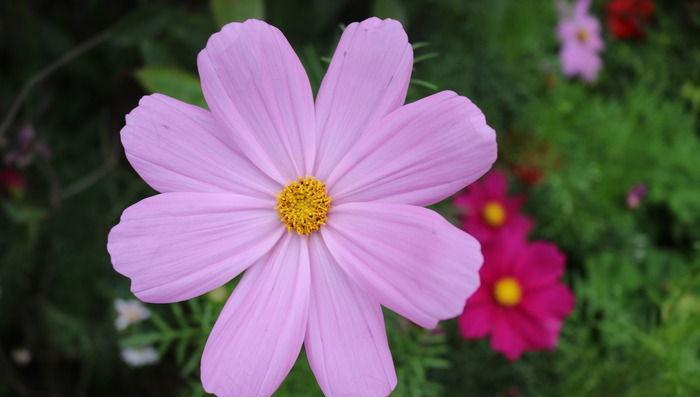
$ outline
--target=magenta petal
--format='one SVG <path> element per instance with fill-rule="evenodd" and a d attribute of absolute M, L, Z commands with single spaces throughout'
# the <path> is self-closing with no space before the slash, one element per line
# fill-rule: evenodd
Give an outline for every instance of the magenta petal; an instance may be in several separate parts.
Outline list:
<path fill-rule="evenodd" d="M 486 199 L 491 198 L 501 198 L 505 200 L 508 198 L 508 180 L 506 174 L 498 170 L 494 170 L 480 182 Z M 479 188 L 474 190 L 480 190 Z"/>
<path fill-rule="evenodd" d="M 525 287 L 532 289 L 551 284 L 556 283 L 560 277 L 564 274 L 566 258 L 556 245 L 543 241 L 537 241 L 528 245 L 514 261 L 517 265 L 514 270 L 522 280 Z"/>
<path fill-rule="evenodd" d="M 544 320 L 549 318 L 560 319 L 564 319 L 573 310 L 575 303 L 575 298 L 573 294 L 566 285 L 559 283 L 554 284 L 526 291 L 525 299 L 522 304 L 527 311 L 533 315 Z"/>
<path fill-rule="evenodd" d="M 344 273 L 329 252 L 320 236 L 311 236 L 309 240 L 311 269 L 311 293 L 308 328 L 305 341 L 305 347 L 310 365 L 326 397 L 356 396 L 383 397 L 389 395 L 396 385 L 397 380 L 387 340 L 382 312 L 380 304 L 355 285 Z"/>
<path fill-rule="evenodd" d="M 493 311 L 493 321 L 491 337 L 491 346 L 494 350 L 502 353 L 511 361 L 518 359 L 527 348 L 527 343 L 524 337 L 518 332 L 519 324 L 509 314 L 504 312 L 511 309 L 498 309 Z"/>
<path fill-rule="evenodd" d="M 107 246 L 115 270 L 131 279 L 131 291 L 143 301 L 155 303 L 175 302 L 192 298 L 221 286 L 232 279 L 267 252 L 280 237 L 284 230 L 273 210 L 274 202 L 231 194 L 205 193 L 165 193 L 142 200 L 125 210 L 119 223 L 110 232 Z"/>
<path fill-rule="evenodd" d="M 516 326 L 519 332 L 526 344 L 525 351 L 549 349 L 555 346 L 557 339 L 557 333 L 552 333 L 547 327 L 547 322 L 543 321 L 527 312 L 519 309 L 514 309 L 510 315 L 509 319 L 512 324 L 517 324 Z"/>
<path fill-rule="evenodd" d="M 434 328 L 439 320 L 455 317 L 462 312 L 466 300 L 479 286 L 478 272 L 483 260 L 479 244 L 475 239 L 452 225 L 435 212 L 421 207 L 382 203 L 347 203 L 332 208 L 328 225 L 321 229 L 322 236 L 333 256 L 350 278 L 382 304 L 423 327 Z"/>
<path fill-rule="evenodd" d="M 458 324 L 461 335 L 466 338 L 475 339 L 487 336 L 491 331 L 491 325 L 493 321 L 493 307 L 490 303 L 474 304 L 468 303 L 463 313 L 458 320 Z"/>
<path fill-rule="evenodd" d="M 243 23 L 232 23 L 225 26 L 210 38 L 205 49 L 198 55 L 198 66 L 204 94 L 212 113 L 228 130 L 227 140 L 234 143 L 262 170 L 282 184 L 309 174 L 313 163 L 316 139 L 314 106 L 309 80 L 300 61 L 284 36 L 278 29 L 259 20 L 249 20 Z"/>
<path fill-rule="evenodd" d="M 222 128 L 208 111 L 159 94 L 155 94 L 141 98 L 138 107 L 126 116 L 126 125 L 121 132 L 121 138 L 128 160 L 144 180 L 160 193 L 180 191 L 217 192 L 230 192 L 260 197 L 272 197 L 282 188 L 258 169 L 247 159 L 228 147 L 218 137 L 222 132 Z"/>
<path fill-rule="evenodd" d="M 493 165 L 497 155 L 496 135 L 493 129 L 488 126 L 482 112 L 466 98 L 449 91 L 445 91 L 404 106 L 393 112 L 370 127 L 338 165 L 327 180 L 335 203 L 377 201 L 425 206 L 440 201 L 481 177 Z"/>
<path fill-rule="evenodd" d="M 407 36 L 399 22 L 387 19 L 370 18 L 360 23 L 352 23 L 346 27 L 319 90 L 316 102 L 316 129 L 319 136 L 318 156 L 314 175 L 322 180 L 326 179 L 336 164 L 372 122 L 378 120 L 404 103 L 409 83 L 413 61 L 412 48 L 408 42 Z"/>
<path fill-rule="evenodd" d="M 246 272 L 222 311 L 210 335 L 203 353 L 201 365 L 202 382 L 206 391 L 221 397 L 266 397 L 272 395 L 291 369 L 300 352 L 307 326 L 310 282 L 308 248 L 306 240 L 289 232 L 280 240 L 275 248 Z"/>

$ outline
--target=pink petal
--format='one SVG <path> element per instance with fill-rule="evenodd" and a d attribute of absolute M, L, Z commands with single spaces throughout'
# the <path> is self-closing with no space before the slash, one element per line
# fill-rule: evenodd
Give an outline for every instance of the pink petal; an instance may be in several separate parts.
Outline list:
<path fill-rule="evenodd" d="M 165 193 L 142 200 L 125 210 L 118 225 L 111 230 L 108 239 L 108 248 L 115 270 L 131 279 L 131 291 L 143 301 L 155 303 L 175 302 L 192 298 L 221 286 L 232 279 L 267 252 L 280 237 L 284 230 L 273 209 L 275 202 L 231 194 L 207 193 Z"/>
<path fill-rule="evenodd" d="M 333 207 L 327 225 L 321 229 L 322 236 L 334 258 L 355 283 L 367 291 L 382 304 L 424 327 L 433 329 L 439 320 L 455 317 L 462 312 L 466 300 L 479 286 L 478 272 L 482 262 L 479 243 L 469 235 L 453 226 L 433 211 L 419 207 L 382 203 L 349 203 Z"/>
<path fill-rule="evenodd" d="M 372 125 L 351 149 L 330 175 L 327 181 L 335 203 L 377 201 L 425 206 L 440 201 L 482 176 L 494 163 L 497 154 L 495 131 L 487 125 L 482 112 L 467 99 L 449 91 L 445 91 L 404 106 Z"/>
<path fill-rule="evenodd" d="M 269 178 L 244 157 L 231 149 L 216 136 L 222 134 L 222 127 L 215 121 L 210 112 L 163 95 L 155 94 L 142 98 L 138 107 L 126 116 L 126 125 L 121 132 L 121 138 L 128 160 L 143 179 L 159 192 L 189 191 L 208 192 L 230 192 L 260 197 L 268 197 L 276 195 L 281 186 Z"/>
<path fill-rule="evenodd" d="M 387 19 L 370 18 L 362 22 L 349 24 L 344 31 L 319 91 L 316 103 L 316 130 L 319 135 L 318 147 L 319 151 L 314 175 L 322 180 L 326 179 L 336 164 L 372 122 L 378 120 L 404 103 L 410 79 L 413 60 L 412 49 L 407 40 L 407 36 L 399 22 Z"/>
<path fill-rule="evenodd" d="M 396 376 L 387 340 L 381 305 L 352 283 L 340 268 L 329 252 L 320 236 L 311 236 L 309 240 L 311 269 L 311 295 L 309 313 L 309 322 L 305 342 L 305 347 L 310 365 L 326 397 L 343 396 L 351 396 L 384 397 L 390 394 L 397 382 Z"/>
<path fill-rule="evenodd" d="M 227 142 L 235 142 L 254 163 L 274 179 L 283 184 L 309 174 L 311 170 L 315 148 L 315 120 L 312 94 L 308 78 L 301 63 L 286 39 L 278 29 L 259 20 L 249 20 L 243 23 L 232 23 L 223 27 L 221 31 L 211 36 L 206 47 L 198 56 L 198 66 L 204 94 L 211 111 L 228 130 Z"/>
<path fill-rule="evenodd" d="M 201 365 L 202 382 L 206 391 L 221 397 L 266 397 L 272 395 L 287 375 L 299 354 L 307 327 L 310 283 L 308 248 L 306 240 L 288 232 L 270 253 L 260 260 L 247 271 L 227 302 L 210 335 L 203 353 Z"/>

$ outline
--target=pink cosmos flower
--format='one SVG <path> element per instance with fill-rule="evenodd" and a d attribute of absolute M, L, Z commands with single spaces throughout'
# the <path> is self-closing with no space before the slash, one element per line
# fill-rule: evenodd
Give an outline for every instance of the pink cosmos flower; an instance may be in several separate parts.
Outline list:
<path fill-rule="evenodd" d="M 484 248 L 484 264 L 480 272 L 482 284 L 478 290 L 467 302 L 465 309 L 458 322 L 461 334 L 466 338 L 473 339 L 491 336 L 491 345 L 493 349 L 504 354 L 509 360 L 516 360 L 524 351 L 551 349 L 556 346 L 563 320 L 574 308 L 574 296 L 565 284 L 558 280 L 563 275 L 565 264 L 565 257 L 553 244 L 546 242 L 527 243 L 524 237 L 521 233 L 499 235 L 499 242 Z"/>
<path fill-rule="evenodd" d="M 578 75 L 586 81 L 591 82 L 595 80 L 602 65 L 600 54 L 604 47 L 598 19 L 589 13 L 591 0 L 577 0 L 575 4 L 571 7 L 564 3 L 560 3 L 560 9 L 561 19 L 557 27 L 557 36 L 561 43 L 560 58 L 564 74 L 569 77 Z"/>
<path fill-rule="evenodd" d="M 455 205 L 463 211 L 462 216 L 463 228 L 480 241 L 482 245 L 486 245 L 500 234 L 505 233 L 521 233 L 525 235 L 531 230 L 533 223 L 530 217 L 519 213 L 524 201 L 524 197 L 508 197 L 508 183 L 506 175 L 499 171 L 491 171 L 481 180 L 458 194 L 454 199 Z"/>
<path fill-rule="evenodd" d="M 127 208 L 109 236 L 108 247 L 115 270 L 131 279 L 131 291 L 143 301 L 157 303 L 182 301 L 213 290 L 245 271 L 214 326 L 202 356 L 201 373 L 204 389 L 219 396 L 270 396 L 289 372 L 303 344 L 313 372 L 326 396 L 387 396 L 397 384 L 384 327 L 381 304 L 424 327 L 434 328 L 439 320 L 460 315 L 466 298 L 479 287 L 478 270 L 482 262 L 479 242 L 424 206 L 440 201 L 483 175 L 496 159 L 495 134 L 476 105 L 452 92 L 441 92 L 404 106 L 412 68 L 412 49 L 399 22 L 372 18 L 346 27 L 315 101 L 304 68 L 281 31 L 256 19 L 228 25 L 212 36 L 198 57 L 199 72 L 209 111 L 160 95 L 146 96 L 128 116 L 121 135 L 127 158 L 142 178 L 160 193 Z"/>

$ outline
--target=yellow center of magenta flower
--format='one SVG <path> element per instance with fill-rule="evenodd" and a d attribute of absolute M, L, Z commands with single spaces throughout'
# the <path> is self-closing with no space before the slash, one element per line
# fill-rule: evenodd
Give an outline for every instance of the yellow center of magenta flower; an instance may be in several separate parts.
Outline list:
<path fill-rule="evenodd" d="M 501 203 L 494 201 L 489 201 L 484 205 L 482 209 L 482 213 L 484 220 L 489 226 L 496 227 L 500 227 L 505 223 L 506 219 L 506 213 L 505 209 Z"/>
<path fill-rule="evenodd" d="M 293 230 L 300 235 L 307 235 L 319 230 L 321 226 L 325 224 L 327 219 L 327 213 L 330 208 L 331 200 L 327 193 L 326 188 L 324 183 L 312 177 L 300 178 L 297 181 L 290 183 L 282 189 L 278 196 L 276 209 L 281 220 L 290 231 Z"/>
<path fill-rule="evenodd" d="M 588 40 L 589 36 L 588 32 L 586 30 L 582 29 L 577 32 L 576 37 L 580 42 L 585 42 Z"/>
<path fill-rule="evenodd" d="M 493 290 L 493 294 L 496 300 L 501 306 L 510 307 L 517 305 L 522 300 L 522 290 L 519 282 L 514 277 L 505 277 L 498 280 L 495 284 Z"/>

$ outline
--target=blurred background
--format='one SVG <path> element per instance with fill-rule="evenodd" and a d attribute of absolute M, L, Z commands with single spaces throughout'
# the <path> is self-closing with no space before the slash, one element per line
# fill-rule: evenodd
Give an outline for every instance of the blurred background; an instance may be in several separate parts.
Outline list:
<path fill-rule="evenodd" d="M 483 110 L 490 125 L 498 132 L 499 160 L 496 166 L 509 177 L 511 193 L 525 199 L 524 211 L 536 222 L 530 238 L 553 242 L 568 258 L 564 281 L 576 295 L 576 309 L 567 317 L 555 349 L 527 353 L 513 362 L 492 350 L 487 340 L 463 340 L 454 321 L 445 321 L 437 331 L 423 331 L 387 311 L 387 328 L 400 382 L 394 396 L 700 396 L 700 43 L 700 0 L 592 1 L 589 12 L 600 21 L 600 66 L 592 80 L 563 70 L 563 42 L 556 34 L 557 24 L 573 12 L 568 2 L 503 0 L 465 1 L 336 0 L 84 1 L 1 0 L 0 13 L 0 396 L 202 396 L 197 369 L 202 345 L 232 285 L 183 304 L 141 306 L 131 301 L 128 280 L 113 271 L 105 246 L 107 233 L 127 206 L 154 193 L 127 164 L 118 136 L 126 115 L 145 93 L 159 92 L 205 107 L 194 64 L 208 37 L 227 22 L 262 17 L 284 32 L 304 64 L 316 91 L 344 26 L 372 15 L 401 20 L 415 49 L 415 64 L 408 102 L 447 88 L 467 96 Z M 302 356 L 276 396 L 321 396 L 307 363 Z M 458 225 L 461 211 L 448 200 L 434 207 Z"/>

